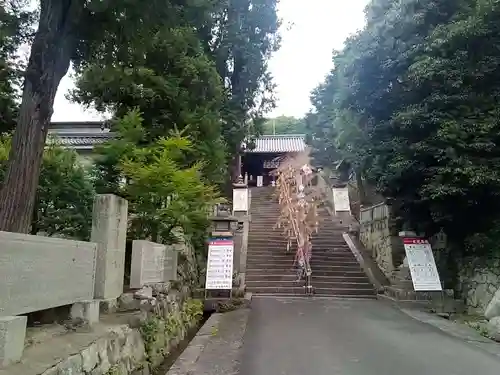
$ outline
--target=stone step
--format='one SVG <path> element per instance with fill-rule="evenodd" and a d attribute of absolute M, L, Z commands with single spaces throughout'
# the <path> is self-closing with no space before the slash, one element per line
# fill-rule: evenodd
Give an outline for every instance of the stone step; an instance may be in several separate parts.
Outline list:
<path fill-rule="evenodd" d="M 247 260 L 247 265 L 255 265 L 268 264 L 268 268 L 274 267 L 278 267 L 284 264 L 289 266 L 289 265 L 294 263 L 295 257 L 282 258 L 264 257 L 248 257 Z M 344 259 L 337 260 L 325 259 L 311 259 L 311 267 L 332 267 L 332 266 L 353 268 L 360 267 L 356 259 Z"/>
<path fill-rule="evenodd" d="M 346 249 L 324 250 L 320 250 L 313 247 L 312 258 L 317 259 L 339 259 L 341 260 L 345 258 L 354 259 L 354 257 L 350 250 Z M 287 258 L 295 256 L 295 249 L 288 252 L 282 249 L 268 249 L 253 249 L 247 253 L 247 258 L 252 257 L 256 258 L 261 257 L 266 257 Z"/>
<path fill-rule="evenodd" d="M 375 296 L 375 292 L 373 288 L 358 288 L 354 289 L 336 288 L 313 288 L 314 294 L 317 295 L 342 296 L 350 297 L 351 296 L 357 296 L 370 297 Z M 258 294 L 260 293 L 265 294 L 281 294 L 302 295 L 306 294 L 306 288 L 303 286 L 286 287 L 264 286 L 260 286 L 258 287 L 247 287 L 246 291 Z"/>
<path fill-rule="evenodd" d="M 283 239 L 279 240 L 277 239 L 255 238 L 249 238 L 248 243 L 254 246 L 264 246 L 268 247 L 277 246 L 281 246 L 285 245 L 289 242 Z M 345 242 L 334 241 L 330 242 L 319 243 L 313 240 L 312 243 L 314 247 L 323 248 L 349 248 Z M 290 241 L 294 244 L 296 244 L 296 240 Z"/>
<path fill-rule="evenodd" d="M 293 260 L 278 262 L 251 262 L 247 263 L 247 269 L 250 271 L 256 269 L 266 269 L 270 273 L 274 273 L 278 274 L 292 272 L 296 272 L 297 268 Z M 326 264 L 318 264 L 312 263 L 311 267 L 313 274 L 325 271 L 354 271 L 363 272 L 358 264 L 345 264 L 339 265 L 338 263 Z"/>
<path fill-rule="evenodd" d="M 289 242 L 285 240 L 278 241 L 276 240 L 267 240 L 254 238 L 252 239 L 248 239 L 248 244 L 251 244 L 255 246 L 265 246 L 263 247 L 281 246 L 285 245 Z M 311 241 L 312 245 L 317 248 L 326 250 L 339 248 L 340 249 L 350 249 L 346 242 L 340 243 L 335 242 L 329 243 L 318 243 L 314 241 Z M 291 245 L 296 247 L 298 242 L 294 239 L 291 240 Z"/>
<path fill-rule="evenodd" d="M 316 257 L 313 255 L 311 259 L 311 266 L 320 265 L 348 266 L 359 266 L 359 262 L 353 256 L 349 257 L 337 258 L 331 258 L 333 257 L 326 258 Z M 268 263 L 271 268 L 271 264 L 280 264 L 284 262 L 290 262 L 295 260 L 295 256 L 277 257 L 279 256 L 257 256 L 253 255 L 247 255 L 247 264 L 264 264 Z"/>
<path fill-rule="evenodd" d="M 279 251 L 274 252 L 270 251 L 252 252 L 247 255 L 247 260 L 251 259 L 254 260 L 259 260 L 263 262 L 272 261 L 278 262 L 282 261 L 293 260 L 295 259 L 296 255 L 295 251 L 289 253 L 285 253 L 281 248 Z M 322 253 L 313 251 L 311 259 L 315 263 L 322 262 L 351 261 L 357 261 L 355 257 L 350 253 Z"/>
<path fill-rule="evenodd" d="M 368 295 L 364 296 L 362 295 L 358 296 L 354 295 L 337 295 L 315 294 L 312 296 L 302 294 L 300 295 L 295 294 L 279 293 L 272 294 L 262 293 L 254 293 L 254 297 L 258 297 L 265 298 L 269 297 L 272 298 L 299 298 L 297 297 L 312 298 L 316 297 L 318 298 L 347 299 L 351 300 L 354 299 L 358 300 L 369 299 L 377 299 L 376 295 Z"/>
<path fill-rule="evenodd" d="M 267 226 L 261 230 L 257 231 L 250 227 L 249 238 L 254 238 L 258 239 L 260 238 L 276 240 L 284 240 L 288 237 L 285 237 L 285 233 L 283 229 L 273 229 L 272 226 Z M 341 233 L 337 234 L 323 235 L 319 237 L 311 237 L 311 241 L 326 242 L 332 242 L 346 243 Z"/>
<path fill-rule="evenodd" d="M 246 283 L 252 281 L 262 282 L 293 281 L 297 279 L 297 272 L 288 272 L 290 273 L 277 274 L 263 273 L 247 273 L 245 281 Z M 359 274 L 345 275 L 338 276 L 326 275 L 317 275 L 315 272 L 312 277 L 313 281 L 319 282 L 319 283 L 327 281 L 338 282 L 354 282 L 369 283 L 367 278 L 364 274 L 360 272 Z"/>
<path fill-rule="evenodd" d="M 284 227 L 283 226 L 279 227 L 277 225 L 277 220 L 271 220 L 264 222 L 256 222 L 254 217 L 250 225 L 250 230 L 256 232 L 265 232 L 271 230 L 278 232 L 282 232 Z M 340 226 L 337 228 L 318 228 L 318 232 L 312 234 L 312 238 L 324 237 L 329 236 L 337 236 L 342 237 L 342 235 L 346 230 L 346 226 Z"/>
<path fill-rule="evenodd" d="M 286 254 L 287 250 L 287 242 L 275 243 L 265 243 L 252 241 L 248 241 L 248 253 L 258 252 L 267 253 L 281 253 Z M 312 250 L 313 254 L 334 254 L 351 253 L 350 248 L 346 245 L 329 245 L 329 246 L 312 243 Z M 288 249 L 288 253 L 295 253 L 297 249 L 297 244 L 293 241 Z"/>
<path fill-rule="evenodd" d="M 340 268 L 336 269 L 313 269 L 313 277 L 366 277 L 364 273 L 360 268 L 356 269 L 351 269 Z M 256 275 L 283 275 L 292 274 L 296 276 L 297 273 L 295 268 L 291 267 L 272 270 L 267 268 L 247 267 L 246 273 L 246 277 Z"/>
<path fill-rule="evenodd" d="M 269 244 L 248 242 L 248 253 L 263 254 L 280 255 L 295 254 L 297 250 L 297 244 L 293 242 L 290 246 L 287 251 L 287 243 L 273 243 Z M 320 246 L 313 243 L 312 246 L 312 255 L 346 255 L 353 254 L 348 246 Z"/>
<path fill-rule="evenodd" d="M 313 278 L 311 283 L 314 288 L 327 289 L 343 289 L 347 290 L 358 289 L 363 289 L 370 290 L 374 287 L 366 280 L 354 282 L 350 281 L 346 281 L 330 280 L 327 281 L 315 279 Z M 279 288 L 284 287 L 288 288 L 291 287 L 304 286 L 304 280 L 297 281 L 296 279 L 294 280 L 280 280 L 276 281 L 262 280 L 246 280 L 245 283 L 247 288 L 274 287 Z"/>
<path fill-rule="evenodd" d="M 247 270 L 257 269 L 261 270 L 264 269 L 271 273 L 282 273 L 279 271 L 286 271 L 295 269 L 295 265 L 293 259 L 288 261 L 280 262 L 255 262 L 247 263 Z M 339 265 L 336 263 L 330 264 L 318 263 L 311 262 L 311 268 L 314 274 L 315 272 L 332 271 L 358 271 L 362 272 L 359 264 Z"/>
<path fill-rule="evenodd" d="M 279 246 L 268 246 L 264 245 L 254 246 L 249 246 L 247 253 L 249 257 L 251 254 L 259 255 L 282 256 L 294 256 L 297 250 L 297 246 L 292 246 L 287 252 L 286 244 Z M 327 256 L 339 257 L 342 256 L 353 256 L 353 255 L 349 248 L 332 247 L 328 248 L 320 248 L 313 245 L 312 250 L 312 256 L 322 257 Z"/>

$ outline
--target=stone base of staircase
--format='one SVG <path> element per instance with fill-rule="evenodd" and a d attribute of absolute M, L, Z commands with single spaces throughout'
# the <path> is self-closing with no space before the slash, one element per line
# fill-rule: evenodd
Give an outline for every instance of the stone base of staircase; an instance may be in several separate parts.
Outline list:
<path fill-rule="evenodd" d="M 406 308 L 417 309 L 435 312 L 436 313 L 448 313 L 446 314 L 462 313 L 466 310 L 463 301 L 454 298 L 454 291 L 449 289 L 442 292 L 421 292 L 393 286 L 386 286 L 384 289 L 384 294 L 379 294 L 377 298 L 394 304 L 401 308 Z"/>

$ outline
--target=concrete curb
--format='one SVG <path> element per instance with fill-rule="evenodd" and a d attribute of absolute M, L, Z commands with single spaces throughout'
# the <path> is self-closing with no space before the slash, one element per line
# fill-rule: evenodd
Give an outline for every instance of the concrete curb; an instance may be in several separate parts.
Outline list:
<path fill-rule="evenodd" d="M 464 324 L 462 324 L 442 318 L 434 314 L 412 309 L 399 308 L 399 310 L 410 317 L 424 324 L 430 325 L 448 335 L 464 341 L 469 344 L 477 347 L 485 351 L 498 357 L 500 357 L 500 345 L 494 341 L 481 335 L 481 334 L 474 329 Z"/>
<path fill-rule="evenodd" d="M 189 375 L 191 369 L 198 359 L 213 335 L 218 331 L 221 320 L 223 314 L 219 313 L 215 313 L 209 318 L 197 333 L 195 337 L 191 341 L 186 349 L 180 355 L 165 375 Z"/>
<path fill-rule="evenodd" d="M 378 267 L 369 254 L 366 254 L 365 250 L 359 248 L 359 247 L 355 240 L 349 234 L 348 232 L 343 233 L 343 238 L 346 243 L 372 284 L 375 288 L 378 293 L 383 292 L 385 286 L 390 285 L 389 281 Z"/>
<path fill-rule="evenodd" d="M 228 298 L 219 298 L 215 297 L 213 298 L 208 298 L 204 300 L 204 311 L 209 311 L 211 312 L 216 310 L 218 306 L 219 303 L 222 303 L 227 302 L 232 300 Z M 239 298 L 232 298 L 234 299 L 241 300 L 243 301 L 240 307 L 242 308 L 246 308 L 250 307 L 251 302 L 252 298 L 252 293 L 250 292 L 245 292 L 243 297 Z"/>
<path fill-rule="evenodd" d="M 237 321 L 238 316 L 243 316 L 243 318 L 241 334 L 236 334 L 237 340 L 242 341 L 248 320 L 250 303 L 252 298 L 252 293 L 246 293 L 244 308 L 225 313 L 214 313 L 211 316 L 200 329 L 184 351 L 180 355 L 165 375 L 190 375 L 198 373 L 196 369 L 202 367 L 206 367 L 207 356 L 203 354 L 206 349 L 210 352 L 213 348 L 214 343 L 222 349 L 229 348 L 228 344 L 223 342 L 221 345 L 217 340 L 221 334 L 224 335 L 224 327 L 230 322 L 234 323 L 235 317 Z"/>

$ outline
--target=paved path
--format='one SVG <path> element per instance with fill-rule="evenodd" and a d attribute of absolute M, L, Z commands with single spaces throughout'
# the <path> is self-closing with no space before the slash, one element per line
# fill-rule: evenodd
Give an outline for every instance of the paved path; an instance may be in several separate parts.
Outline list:
<path fill-rule="evenodd" d="M 318 300 L 258 298 L 253 298 L 251 312 L 243 342 L 240 375 L 384 375 L 393 374 L 418 375 L 500 375 L 500 357 L 490 354 L 471 343 L 450 335 L 433 326 L 418 321 L 385 303 L 374 300 Z"/>

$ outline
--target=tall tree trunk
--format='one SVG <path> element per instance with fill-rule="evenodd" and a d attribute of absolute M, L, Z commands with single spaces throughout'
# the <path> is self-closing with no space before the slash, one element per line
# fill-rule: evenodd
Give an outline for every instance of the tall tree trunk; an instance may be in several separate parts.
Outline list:
<path fill-rule="evenodd" d="M 13 137 L 7 172 L 0 194 L 0 230 L 14 232 L 29 233 L 43 153 L 53 109 L 54 99 L 60 82 L 69 69 L 71 56 L 75 45 L 75 40 L 72 34 L 72 28 L 79 15 L 79 11 L 83 9 L 84 1 L 80 0 L 41 0 L 40 17 L 39 26 L 33 43 L 25 77 L 22 100 L 16 130 Z"/>

